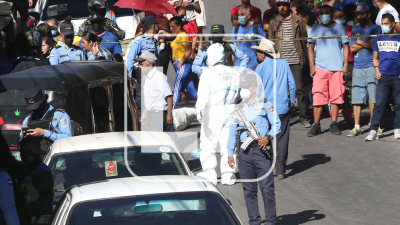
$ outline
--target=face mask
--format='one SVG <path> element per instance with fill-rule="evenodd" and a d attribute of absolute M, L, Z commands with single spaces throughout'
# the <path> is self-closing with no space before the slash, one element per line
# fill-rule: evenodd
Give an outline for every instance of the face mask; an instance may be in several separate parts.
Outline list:
<path fill-rule="evenodd" d="M 344 24 L 345 23 L 345 19 L 344 18 L 340 20 L 336 20 L 334 21 L 338 24 Z"/>
<path fill-rule="evenodd" d="M 28 167 L 30 167 L 37 162 L 40 161 L 40 155 L 39 155 L 35 153 L 30 153 L 31 152 L 27 153 L 20 153 L 21 159 L 22 162 Z"/>
<path fill-rule="evenodd" d="M 354 27 L 354 22 L 349 22 L 346 24 Z"/>
<path fill-rule="evenodd" d="M 329 15 L 321 15 L 320 18 L 322 23 L 324 24 L 328 24 L 331 20 L 331 16 Z"/>
<path fill-rule="evenodd" d="M 245 101 L 246 101 L 250 98 L 251 94 L 250 90 L 248 89 L 241 89 L 240 91 L 240 95 L 244 102 Z"/>
<path fill-rule="evenodd" d="M 307 20 L 309 21 L 306 23 L 310 26 L 314 25 L 316 20 L 315 18 L 311 18 Z"/>
<path fill-rule="evenodd" d="M 246 16 L 239 16 L 238 19 L 239 23 L 242 25 L 246 24 L 247 21 Z"/>
<path fill-rule="evenodd" d="M 369 20 L 368 19 L 367 17 L 365 18 L 358 19 L 358 22 L 362 25 L 363 25 L 367 24 Z"/>
<path fill-rule="evenodd" d="M 91 23 L 92 30 L 96 33 L 100 33 L 103 29 L 102 24 L 96 23 L 92 24 Z"/>
<path fill-rule="evenodd" d="M 52 35 L 55 36 L 56 35 L 58 30 L 56 29 L 55 29 L 51 31 Z"/>
<path fill-rule="evenodd" d="M 389 32 L 393 29 L 390 28 L 390 26 L 381 26 L 382 30 L 382 33 L 385 34 L 391 33 Z"/>
<path fill-rule="evenodd" d="M 72 46 L 74 37 L 64 37 L 64 43 L 68 46 Z"/>
<path fill-rule="evenodd" d="M 216 37 L 212 36 L 211 39 L 213 43 L 224 43 L 222 41 L 223 37 Z"/>

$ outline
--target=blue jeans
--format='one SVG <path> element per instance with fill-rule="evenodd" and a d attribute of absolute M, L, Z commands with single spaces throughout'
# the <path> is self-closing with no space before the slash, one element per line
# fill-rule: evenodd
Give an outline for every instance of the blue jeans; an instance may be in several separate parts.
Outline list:
<path fill-rule="evenodd" d="M 392 89 L 395 102 L 395 114 L 394 129 L 400 129 L 400 79 L 398 75 L 382 75 L 381 79 L 378 81 L 377 88 L 376 102 L 372 117 L 370 129 L 376 131 L 378 129 L 384 110 L 389 93 Z"/>

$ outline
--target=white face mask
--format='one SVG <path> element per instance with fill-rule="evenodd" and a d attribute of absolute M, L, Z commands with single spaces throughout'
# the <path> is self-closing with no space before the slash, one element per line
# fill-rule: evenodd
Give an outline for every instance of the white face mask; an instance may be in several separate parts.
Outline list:
<path fill-rule="evenodd" d="M 241 89 L 240 94 L 240 95 L 244 102 L 245 102 L 250 98 L 251 94 L 250 90 L 248 89 Z"/>

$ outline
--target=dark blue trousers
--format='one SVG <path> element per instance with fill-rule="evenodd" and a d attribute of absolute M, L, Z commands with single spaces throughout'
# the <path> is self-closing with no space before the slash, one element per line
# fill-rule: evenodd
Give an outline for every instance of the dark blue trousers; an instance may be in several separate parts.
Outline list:
<path fill-rule="evenodd" d="M 263 177 L 268 172 L 271 167 L 272 161 L 257 147 L 245 151 L 241 149 L 238 156 L 239 161 L 238 165 L 241 179 L 255 179 Z M 276 216 L 276 209 L 275 194 L 273 173 L 271 172 L 267 177 L 259 181 L 258 182 L 262 194 L 264 205 L 266 221 L 265 225 L 274 225 L 277 223 Z M 249 219 L 249 225 L 259 225 L 261 221 L 258 204 L 258 199 L 257 194 L 258 190 L 257 186 L 257 182 L 242 182 L 244 193 Z"/>
<path fill-rule="evenodd" d="M 400 79 L 398 75 L 382 75 L 382 76 L 379 80 L 377 86 L 376 103 L 373 112 L 370 129 L 377 131 L 382 117 L 384 112 L 385 106 L 391 89 L 393 92 L 395 104 L 395 114 L 394 129 L 400 129 Z"/>

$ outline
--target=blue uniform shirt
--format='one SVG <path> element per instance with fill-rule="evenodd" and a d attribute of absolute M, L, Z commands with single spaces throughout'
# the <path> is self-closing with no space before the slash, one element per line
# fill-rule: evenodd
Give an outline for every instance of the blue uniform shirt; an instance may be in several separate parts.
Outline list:
<path fill-rule="evenodd" d="M 65 112 L 59 111 L 55 111 L 54 114 L 52 122 L 52 126 L 54 127 L 55 132 L 52 132 L 46 129 L 43 137 L 47 140 L 53 142 L 59 139 L 67 138 L 68 137 L 72 137 L 71 126 L 70 118 L 68 114 Z M 28 116 L 24 119 L 23 123 L 23 127 L 25 127 L 28 125 L 27 123 L 30 116 Z M 47 111 L 40 120 L 42 120 L 45 114 L 53 109 L 53 106 L 50 105 L 49 109 Z M 20 138 L 22 134 L 21 130 L 19 137 L 18 146 L 19 144 L 21 139 Z"/>
<path fill-rule="evenodd" d="M 11 178 L 8 173 L 1 169 L 0 170 L 0 209 L 2 212 L 5 222 L 5 224 L 10 225 L 18 225 L 20 224 L 19 219 L 16 208 L 14 199 L 14 195 L 13 182 Z"/>
<path fill-rule="evenodd" d="M 276 59 L 276 110 L 278 114 L 286 114 L 289 110 L 289 104 L 295 104 L 296 98 L 296 86 L 294 80 L 293 75 L 290 69 L 289 65 L 286 60 L 282 59 Z M 262 81 L 264 85 L 265 94 L 265 98 L 266 98 L 273 103 L 274 99 L 274 76 L 273 72 L 274 64 L 274 60 L 270 58 L 266 58 L 262 63 L 258 65 L 255 72 L 260 76 Z"/>
<path fill-rule="evenodd" d="M 251 122 L 255 122 L 255 125 L 260 134 L 261 137 L 265 137 L 268 135 L 274 137 L 281 132 L 280 128 L 281 124 L 278 114 L 274 108 L 271 102 L 267 101 L 264 99 L 255 100 L 255 101 L 252 105 L 244 104 L 242 111 L 247 120 Z M 231 121 L 228 144 L 228 156 L 232 157 L 235 149 L 236 139 L 236 133 L 237 135 L 236 127 L 240 126 L 244 126 L 244 124 L 233 118 Z M 240 131 L 240 142 L 244 142 L 248 138 L 247 131 Z M 276 128 L 276 134 L 274 132 Z"/>
<path fill-rule="evenodd" d="M 246 55 L 246 54 L 233 44 L 229 44 L 232 49 L 233 53 L 233 54 L 237 60 L 240 60 L 240 67 L 239 72 L 241 73 L 246 69 L 249 62 L 249 56 Z M 193 63 L 192 67 L 192 71 L 197 74 L 201 74 L 203 69 L 202 67 L 203 63 L 206 63 L 207 61 L 207 53 L 208 52 L 199 50 L 199 52 L 196 57 Z"/>
<path fill-rule="evenodd" d="M 55 65 L 60 64 L 67 61 L 76 61 L 85 60 L 85 58 L 84 54 L 81 49 L 78 48 L 80 47 L 72 46 L 71 48 L 66 45 L 62 42 L 60 42 L 62 43 L 58 46 L 52 49 L 50 53 L 50 58 L 49 60 L 51 65 Z"/>
<path fill-rule="evenodd" d="M 139 56 L 139 55 L 145 51 L 147 51 L 155 53 L 156 50 L 157 40 L 151 37 L 147 34 L 146 33 L 140 37 L 138 37 L 134 39 L 127 57 L 127 67 L 129 72 L 129 76 L 131 79 L 132 75 L 132 71 L 134 66 L 134 59 Z M 159 49 L 157 46 L 157 51 L 159 54 Z"/>

